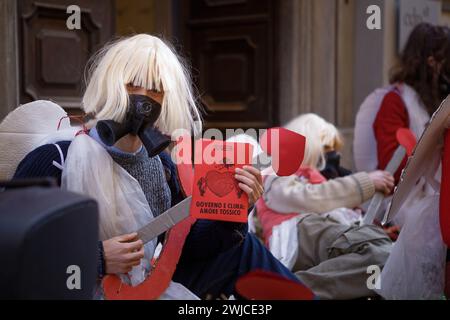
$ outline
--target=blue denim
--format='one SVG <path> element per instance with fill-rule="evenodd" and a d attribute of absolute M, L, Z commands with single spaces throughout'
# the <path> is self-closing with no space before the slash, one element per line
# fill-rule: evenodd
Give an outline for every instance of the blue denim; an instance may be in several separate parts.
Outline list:
<path fill-rule="evenodd" d="M 227 297 L 232 295 L 238 296 L 235 290 L 235 283 L 240 277 L 253 270 L 262 270 L 275 273 L 300 283 L 297 277 L 272 255 L 267 249 L 254 235 L 247 233 L 245 239 L 239 244 L 224 252 L 217 255 L 213 258 L 202 260 L 194 260 L 186 256 L 182 256 L 175 273 L 173 280 L 182 284 L 188 288 L 194 293 L 201 298 L 209 297 L 214 299 L 223 294 Z"/>

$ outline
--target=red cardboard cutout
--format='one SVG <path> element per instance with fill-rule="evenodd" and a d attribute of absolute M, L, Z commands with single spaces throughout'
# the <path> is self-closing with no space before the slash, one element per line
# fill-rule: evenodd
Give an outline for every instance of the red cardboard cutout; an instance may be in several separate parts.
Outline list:
<path fill-rule="evenodd" d="M 304 157 L 306 138 L 299 134 L 284 128 L 273 128 L 266 131 L 260 139 L 260 143 L 261 147 L 266 153 L 272 157 L 272 168 L 278 176 L 289 176 L 295 174 L 299 169 L 303 161 Z"/>
<path fill-rule="evenodd" d="M 200 219 L 217 220 L 243 223 L 247 223 L 248 207 L 248 195 L 239 187 L 239 183 L 235 178 L 235 169 L 251 165 L 252 147 L 250 144 L 237 143 L 232 143 L 215 140 L 205 140 L 196 141 L 193 197 L 191 207 L 191 215 L 195 218 Z"/>
<path fill-rule="evenodd" d="M 104 278 L 103 283 L 104 294 L 106 299 L 111 300 L 154 300 L 159 298 L 165 291 L 168 287 L 175 271 L 186 239 L 192 226 L 196 221 L 193 217 L 189 217 L 175 226 L 168 232 L 167 239 L 152 271 L 143 283 L 135 287 L 129 286 L 121 282 L 120 278 L 115 275 L 109 275 Z M 183 164 L 177 166 L 178 172 L 181 182 L 181 186 L 186 196 L 190 196 L 192 189 L 192 179 L 189 183 L 189 178 L 193 175 L 191 164 Z"/>
<path fill-rule="evenodd" d="M 313 292 L 302 284 L 292 281 L 277 274 L 259 270 L 248 273 L 239 279 L 236 284 L 236 289 L 239 294 L 249 300 L 313 300 L 314 296 Z"/>

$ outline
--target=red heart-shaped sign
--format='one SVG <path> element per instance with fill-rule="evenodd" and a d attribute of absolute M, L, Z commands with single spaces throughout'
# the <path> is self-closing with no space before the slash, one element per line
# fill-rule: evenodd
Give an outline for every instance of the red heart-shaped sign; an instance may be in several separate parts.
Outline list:
<path fill-rule="evenodd" d="M 273 128 L 268 130 L 261 136 L 260 143 L 261 147 L 272 159 L 272 168 L 278 176 L 289 176 L 294 174 L 299 170 L 304 158 L 306 139 L 305 137 L 297 133 L 284 128 Z"/>
<path fill-rule="evenodd" d="M 210 171 L 206 174 L 205 181 L 206 179 L 206 184 L 210 191 L 220 198 L 224 197 L 233 191 L 235 187 L 235 181 L 233 173 L 229 172 L 225 172 L 221 173 L 217 171 Z"/>

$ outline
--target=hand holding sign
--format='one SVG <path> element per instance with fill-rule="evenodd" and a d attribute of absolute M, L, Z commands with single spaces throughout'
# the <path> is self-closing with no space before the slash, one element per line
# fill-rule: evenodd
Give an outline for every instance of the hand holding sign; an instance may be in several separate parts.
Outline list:
<path fill-rule="evenodd" d="M 247 219 L 247 213 L 248 205 L 253 205 L 264 193 L 261 171 L 251 166 L 252 145 L 245 143 L 226 142 L 214 140 L 201 140 L 196 142 L 195 155 L 195 173 L 191 213 L 193 217 L 200 219 L 221 220 L 245 223 Z M 266 131 L 260 140 L 262 149 L 271 157 L 271 164 L 273 171 L 279 176 L 288 176 L 294 174 L 299 170 L 304 157 L 306 139 L 301 135 L 283 128 L 274 128 Z"/>
<path fill-rule="evenodd" d="M 261 172 L 257 169 L 251 166 L 245 166 L 241 169 L 236 167 L 235 173 L 236 171 L 235 179 L 239 182 L 238 186 L 247 194 L 249 201 L 249 206 L 253 206 L 256 202 L 263 194 L 264 191 L 262 179 Z"/>
<path fill-rule="evenodd" d="M 398 142 L 405 150 L 408 157 L 411 156 L 417 143 L 417 141 L 415 137 L 413 132 L 409 129 L 405 128 L 401 128 L 397 130 L 396 134 L 396 138 Z"/>
<path fill-rule="evenodd" d="M 250 144 L 237 143 L 228 143 L 223 141 L 202 139 L 196 142 L 193 196 L 191 208 L 191 216 L 197 219 L 219 220 L 224 221 L 246 223 L 249 200 L 249 196 L 253 197 L 259 193 L 255 188 L 257 181 L 256 175 L 249 168 L 251 163 L 252 147 Z"/>

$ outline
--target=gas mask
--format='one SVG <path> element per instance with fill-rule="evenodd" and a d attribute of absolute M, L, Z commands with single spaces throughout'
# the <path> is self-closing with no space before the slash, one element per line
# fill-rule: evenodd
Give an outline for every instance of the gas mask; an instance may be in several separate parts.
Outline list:
<path fill-rule="evenodd" d="M 124 136 L 128 134 L 140 136 L 139 137 L 151 158 L 159 154 L 168 147 L 171 141 L 170 137 L 163 134 L 154 126 L 161 113 L 161 105 L 147 96 L 143 95 L 132 95 L 129 95 L 129 106 L 125 119 L 121 124 L 112 120 L 104 120 L 98 121 L 96 128 L 99 136 L 103 143 L 109 146 L 113 145 Z"/>
<path fill-rule="evenodd" d="M 334 151 L 330 151 L 325 154 L 326 165 L 325 167 L 321 172 L 321 173 L 327 180 L 334 179 L 341 177 L 349 176 L 352 172 L 343 167 L 341 167 L 340 163 L 341 159 L 341 155 L 338 152 Z"/>

